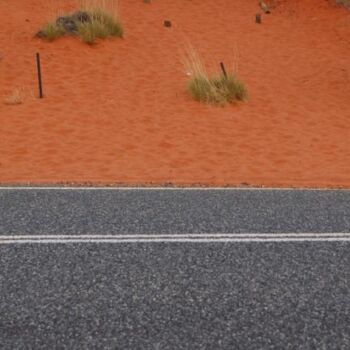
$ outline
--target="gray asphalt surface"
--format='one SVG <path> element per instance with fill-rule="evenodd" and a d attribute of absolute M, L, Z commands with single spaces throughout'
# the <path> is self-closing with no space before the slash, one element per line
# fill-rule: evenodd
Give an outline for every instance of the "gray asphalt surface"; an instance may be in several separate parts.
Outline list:
<path fill-rule="evenodd" d="M 81 244 L 22 244 L 0 245 L 0 349 L 308 349 L 350 349 L 350 242 L 246 243 L 173 243 Z M 0 234 L 104 234 L 244 232 L 350 232 L 350 191 L 84 191 L 18 191 L 2 190 L 0 194 Z"/>
<path fill-rule="evenodd" d="M 152 233 L 175 233 L 260 232 L 349 232 L 350 224 L 350 191 L 285 191 L 263 190 L 259 191 L 245 190 L 193 190 L 189 191 L 177 190 L 154 191 L 150 190 L 76 190 L 72 191 L 62 190 L 0 190 L 0 234 L 107 234 L 120 233 L 129 234 Z"/>

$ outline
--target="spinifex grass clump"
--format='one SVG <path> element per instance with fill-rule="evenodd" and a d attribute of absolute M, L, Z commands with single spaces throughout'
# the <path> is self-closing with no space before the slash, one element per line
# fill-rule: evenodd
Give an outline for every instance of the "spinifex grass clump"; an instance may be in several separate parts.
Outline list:
<path fill-rule="evenodd" d="M 199 75 L 192 77 L 189 83 L 188 87 L 189 91 L 195 100 L 203 102 L 223 105 L 227 103 L 232 103 L 236 101 L 243 101 L 246 99 L 247 93 L 246 89 L 243 83 L 237 79 L 234 74 L 231 73 L 226 76 L 223 74 L 213 77 L 209 77 L 205 75 Z"/>
<path fill-rule="evenodd" d="M 108 37 L 123 37 L 123 29 L 121 24 L 119 20 L 111 14 L 107 13 L 102 10 L 98 9 L 99 10 L 88 11 L 90 21 L 78 22 L 77 27 L 78 32 L 84 42 L 90 44 L 94 43 L 97 38 L 104 39 Z"/>
<path fill-rule="evenodd" d="M 52 41 L 66 34 L 66 32 L 64 28 L 60 25 L 56 23 L 48 23 L 43 26 L 43 27 L 37 34 L 38 37 L 40 37 L 44 38 L 49 41 Z"/>
<path fill-rule="evenodd" d="M 187 87 L 189 92 L 195 100 L 202 102 L 220 105 L 224 105 L 228 103 L 233 103 L 237 101 L 244 101 L 247 97 L 247 91 L 243 83 L 237 78 L 235 73 L 222 74 L 217 76 L 209 77 L 200 59 L 195 51 L 191 48 L 188 48 L 186 55 L 185 62 L 184 62 L 187 72 L 191 77 Z"/>
<path fill-rule="evenodd" d="M 93 44 L 97 38 L 104 39 L 108 37 L 123 37 L 123 28 L 118 16 L 102 8 L 92 9 L 90 8 L 85 10 L 77 11 L 69 15 L 58 17 L 55 22 L 46 24 L 36 35 L 47 40 L 52 41 L 61 36 L 68 35 L 76 35 L 81 37 L 83 41 L 89 44 Z"/>

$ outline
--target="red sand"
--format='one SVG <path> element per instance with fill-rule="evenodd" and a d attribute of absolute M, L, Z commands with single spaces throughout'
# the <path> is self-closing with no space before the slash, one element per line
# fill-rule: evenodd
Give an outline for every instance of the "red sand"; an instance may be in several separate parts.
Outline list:
<path fill-rule="evenodd" d="M 280 5 L 263 18 L 263 25 L 254 24 L 255 14 L 260 11 L 256 0 L 155 0 L 149 5 L 140 0 L 120 0 L 120 11 L 126 34 L 124 39 L 110 39 L 91 47 L 74 38 L 62 38 L 50 44 L 32 36 L 53 12 L 48 0 L 0 0 L 0 94 L 1 100 L 18 86 L 28 93 L 23 105 L 11 106 L 0 103 L 0 183 L 100 182 L 105 183 L 158 183 L 228 185 L 294 186 L 303 187 L 350 187 L 350 11 L 320 0 L 278 1 Z M 210 71 L 217 70 L 221 60 L 229 66 L 234 58 L 234 53 L 239 53 L 239 76 L 247 85 L 251 97 L 248 103 L 223 108 L 205 105 L 191 100 L 185 89 L 187 80 L 179 53 L 189 41 L 201 55 Z M 40 100 L 33 96 L 36 92 L 35 51 L 41 52 L 46 99 Z M 73 2 L 61 0 L 63 10 L 74 9 Z M 165 18 L 173 22 L 171 29 L 163 26 Z"/>

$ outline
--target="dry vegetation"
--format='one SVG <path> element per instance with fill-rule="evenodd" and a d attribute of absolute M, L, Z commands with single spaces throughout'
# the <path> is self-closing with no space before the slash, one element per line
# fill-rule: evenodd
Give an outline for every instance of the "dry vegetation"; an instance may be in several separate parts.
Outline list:
<path fill-rule="evenodd" d="M 79 10 L 67 15 L 61 15 L 57 17 L 56 21 L 46 24 L 37 34 L 37 36 L 47 40 L 52 41 L 64 35 L 78 35 L 86 44 L 94 44 L 97 39 L 104 39 L 108 37 L 123 37 L 123 28 L 119 19 L 116 0 L 78 0 Z M 188 83 L 188 91 L 196 101 L 220 105 L 242 101 L 247 100 L 247 91 L 245 86 L 237 77 L 237 72 L 233 71 L 226 74 L 221 73 L 210 77 L 195 50 L 189 46 L 185 55 L 184 62 L 187 70 L 190 74 L 191 78 Z"/>
<path fill-rule="evenodd" d="M 184 63 L 187 73 L 190 75 L 190 79 L 188 83 L 188 91 L 195 100 L 202 102 L 220 105 L 224 105 L 228 103 L 233 103 L 237 101 L 243 101 L 247 99 L 247 91 L 245 86 L 237 77 L 235 72 L 229 72 L 226 76 L 222 73 L 214 76 L 209 76 L 199 56 L 193 48 L 189 47 L 186 52 Z"/>
<path fill-rule="evenodd" d="M 344 6 L 348 8 L 350 8 L 350 0 L 336 0 L 336 3 Z"/>
<path fill-rule="evenodd" d="M 24 101 L 24 93 L 23 89 L 15 88 L 9 95 L 5 97 L 4 102 L 5 105 L 18 105 L 23 103 Z"/>
<path fill-rule="evenodd" d="M 96 39 L 104 39 L 108 37 L 123 37 L 123 27 L 119 18 L 117 8 L 117 4 L 115 0 L 99 0 L 81 0 L 79 3 L 80 10 L 67 15 L 58 16 L 55 21 L 45 24 L 37 34 L 37 36 L 47 40 L 52 41 L 64 35 L 77 35 L 85 42 L 89 44 L 95 43 Z"/>

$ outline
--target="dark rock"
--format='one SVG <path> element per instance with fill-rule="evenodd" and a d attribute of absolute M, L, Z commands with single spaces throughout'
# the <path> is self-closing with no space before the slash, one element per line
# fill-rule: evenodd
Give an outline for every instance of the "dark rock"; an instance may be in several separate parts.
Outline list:
<path fill-rule="evenodd" d="M 172 23 L 171 25 L 171 21 L 167 20 L 164 21 L 164 26 L 167 27 L 171 27 Z"/>
<path fill-rule="evenodd" d="M 56 24 L 63 27 L 68 33 L 75 33 L 77 30 L 77 25 L 75 21 L 73 20 L 71 16 L 60 16 L 62 17 L 58 17 L 56 21 Z"/>
<path fill-rule="evenodd" d="M 73 13 L 71 17 L 74 21 L 77 21 L 82 23 L 87 22 L 91 22 L 91 17 L 88 12 L 84 11 L 77 11 Z"/>
<path fill-rule="evenodd" d="M 35 35 L 35 37 L 40 38 L 45 38 L 45 35 L 43 31 L 41 30 L 39 30 Z"/>

